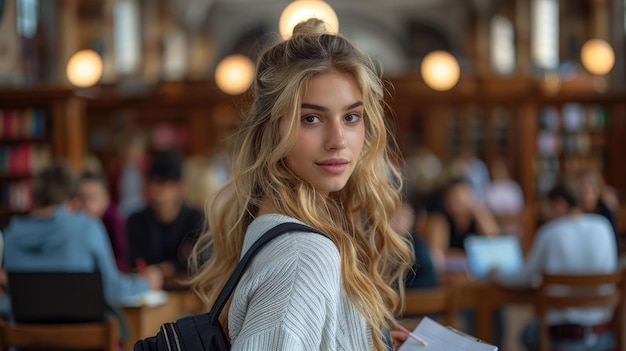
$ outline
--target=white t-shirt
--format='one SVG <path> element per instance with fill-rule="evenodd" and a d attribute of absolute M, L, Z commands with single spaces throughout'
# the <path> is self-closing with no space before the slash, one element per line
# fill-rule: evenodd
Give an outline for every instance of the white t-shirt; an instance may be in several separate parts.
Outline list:
<path fill-rule="evenodd" d="M 536 235 L 531 249 L 526 259 L 525 267 L 520 273 L 513 275 L 498 274 L 495 279 L 504 285 L 512 287 L 521 287 L 539 284 L 542 272 L 557 274 L 598 274 L 614 272 L 617 268 L 617 256 L 616 241 L 610 224 L 604 217 L 593 214 L 581 214 L 561 218 L 550 222 L 541 227 Z M 584 310 L 576 309 L 550 312 L 548 316 L 549 324 L 575 323 L 583 325 L 593 325 L 609 321 L 612 314 L 610 310 L 593 308 Z"/>

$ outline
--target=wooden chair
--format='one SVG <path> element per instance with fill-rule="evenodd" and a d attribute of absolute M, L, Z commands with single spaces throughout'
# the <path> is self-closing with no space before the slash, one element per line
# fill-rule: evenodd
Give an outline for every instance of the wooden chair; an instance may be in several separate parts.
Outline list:
<path fill-rule="evenodd" d="M 4 351 L 8 351 L 10 347 L 30 349 L 84 350 L 88 350 L 118 351 L 118 324 L 116 320 L 112 318 L 109 320 L 97 323 L 55 324 L 13 324 L 0 319 L 0 350 Z"/>
<path fill-rule="evenodd" d="M 402 314 L 402 318 L 422 317 L 428 315 L 441 314 L 440 322 L 445 325 L 455 327 L 458 310 L 457 293 L 453 286 L 442 286 L 442 287 L 423 289 L 416 289 L 406 290 L 405 299 L 405 307 Z"/>
<path fill-rule="evenodd" d="M 547 323 L 548 311 L 569 308 L 581 308 L 604 307 L 613 309 L 613 317 L 611 321 L 615 337 L 615 350 L 623 351 L 624 339 L 623 325 L 624 313 L 624 297 L 626 285 L 625 272 L 619 271 L 609 274 L 585 275 L 557 275 L 544 273 L 538 296 L 537 306 L 540 328 L 540 351 L 550 351 L 549 327 Z M 555 295 L 550 293 L 550 288 L 555 286 L 564 287 L 575 289 L 588 289 L 577 295 Z M 615 285 L 615 289 L 608 293 L 604 293 L 597 287 Z"/>
<path fill-rule="evenodd" d="M 118 350 L 118 323 L 114 318 L 105 318 L 105 306 L 103 288 L 99 273 L 13 272 L 8 272 L 8 291 L 11 297 L 13 322 L 0 321 L 0 350 L 5 351 L 11 347 L 22 348 L 71 350 L 86 349 L 109 351 Z"/>

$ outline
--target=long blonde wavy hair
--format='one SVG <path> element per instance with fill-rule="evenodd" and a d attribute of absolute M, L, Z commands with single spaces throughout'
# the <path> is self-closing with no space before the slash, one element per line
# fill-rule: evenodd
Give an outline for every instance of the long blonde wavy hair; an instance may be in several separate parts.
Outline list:
<path fill-rule="evenodd" d="M 401 178 L 392 158 L 397 155 L 395 143 L 389 139 L 389 127 L 385 119 L 384 86 L 371 60 L 343 36 L 323 33 L 324 23 L 314 19 L 298 24 L 291 39 L 279 41 L 265 50 L 257 61 L 256 76 L 252 89 L 254 100 L 236 136 L 233 175 L 229 182 L 219 190 L 209 205 L 207 217 L 210 229 L 201 236 L 194 247 L 191 258 L 195 273 L 191 280 L 194 290 L 210 306 L 238 263 L 247 227 L 256 216 L 262 201 L 269 201 L 278 213 L 293 217 L 322 231 L 334 241 L 340 254 L 342 283 L 346 293 L 372 328 L 376 350 L 383 350 L 383 329 L 389 326 L 402 303 L 404 272 L 412 258 L 412 252 L 406 236 L 395 233 L 390 226 L 390 219 L 400 203 Z M 301 102 L 308 84 L 315 75 L 329 71 L 344 72 L 353 75 L 362 93 L 364 109 L 365 141 L 360 157 L 350 179 L 342 190 L 323 197 L 290 170 L 284 159 L 294 145 L 300 125 L 299 118 Z M 286 118 L 284 135 L 279 136 L 279 122 Z"/>

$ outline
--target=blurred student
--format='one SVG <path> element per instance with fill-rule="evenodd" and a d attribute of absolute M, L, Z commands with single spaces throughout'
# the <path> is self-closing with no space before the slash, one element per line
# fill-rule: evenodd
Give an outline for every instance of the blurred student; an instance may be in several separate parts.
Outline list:
<path fill-rule="evenodd" d="M 145 208 L 133 214 L 128 218 L 126 229 L 128 239 L 130 263 L 131 268 L 141 269 L 145 265 L 157 265 L 165 276 L 173 276 L 177 273 L 187 273 L 187 260 L 196 239 L 201 233 L 204 223 L 204 217 L 201 212 L 188 206 L 184 201 L 185 187 L 182 177 L 182 160 L 177 153 L 168 151 L 157 155 L 152 161 L 147 180 L 148 204 Z"/>
<path fill-rule="evenodd" d="M 579 172 L 577 175 L 578 185 L 580 186 L 581 198 L 581 209 L 585 212 L 598 214 L 606 218 L 610 223 L 616 236 L 617 234 L 617 213 L 619 209 L 619 201 L 615 192 L 606 185 L 599 171 L 592 169 L 588 169 Z"/>
<path fill-rule="evenodd" d="M 490 211 L 495 217 L 503 232 L 510 234 L 514 234 L 521 235 L 523 230 L 521 216 L 524 210 L 524 196 L 521 186 L 514 180 L 510 176 L 508 169 L 504 160 L 499 159 L 491 163 L 490 169 L 492 180 L 485 192 L 485 204 Z"/>
<path fill-rule="evenodd" d="M 110 185 L 110 192 L 114 203 L 116 203 L 121 214 L 126 218 L 135 212 L 143 208 L 146 203 L 146 198 L 145 180 L 149 167 L 150 162 L 147 152 L 147 147 L 148 141 L 146 136 L 142 133 L 134 131 L 127 131 L 120 134 L 120 138 L 118 144 L 118 157 L 113 163 L 108 166 L 108 177 Z"/>
<path fill-rule="evenodd" d="M 494 215 L 501 216 L 515 216 L 521 214 L 524 208 L 524 198 L 521 186 L 510 177 L 506 164 L 501 160 L 497 160 L 491 164 L 491 169 L 492 181 L 486 189 L 485 196 L 485 203 L 488 208 Z"/>
<path fill-rule="evenodd" d="M 113 306 L 122 304 L 129 299 L 152 289 L 161 289 L 162 275 L 156 267 L 149 267 L 140 275 L 128 275 L 120 273 L 116 266 L 109 239 L 101 222 L 83 213 L 69 211 L 66 207 L 76 187 L 76 180 L 70 169 L 61 164 L 53 164 L 37 174 L 33 180 L 33 197 L 34 209 L 27 216 L 14 216 L 5 231 L 4 263 L 7 271 L 62 272 L 101 272 L 105 297 L 108 303 Z"/>
<path fill-rule="evenodd" d="M 427 244 L 417 231 L 422 213 L 421 209 L 416 203 L 416 201 L 403 201 L 391 219 L 391 227 L 399 234 L 409 233 L 413 242 L 414 256 L 414 260 L 411 269 L 407 272 L 407 276 L 405 282 L 405 287 L 408 289 L 431 288 L 437 286 L 437 277 Z"/>
<path fill-rule="evenodd" d="M 471 186 L 468 182 L 462 179 L 452 179 L 444 188 L 440 195 L 441 199 L 436 201 L 440 206 L 431 209 L 428 215 L 425 233 L 425 237 L 430 248 L 435 268 L 439 271 L 446 271 L 446 264 L 457 259 L 464 259 L 465 255 L 464 240 L 471 235 L 482 235 L 491 236 L 500 234 L 500 229 L 495 218 L 487 208 L 477 199 Z"/>
<path fill-rule="evenodd" d="M 124 219 L 113 202 L 111 201 L 106 180 L 102 175 L 88 171 L 82 174 L 79 180 L 77 195 L 80 209 L 93 217 L 101 220 L 104 225 L 109 237 L 115 258 L 117 266 L 120 271 L 127 272 L 129 268 L 127 246 L 127 240 Z"/>
<path fill-rule="evenodd" d="M 547 222 L 539 229 L 526 259 L 525 267 L 517 274 L 504 274 L 500 272 L 493 272 L 492 276 L 497 282 L 510 287 L 527 287 L 537 283 L 543 272 L 555 274 L 598 274 L 614 272 L 617 268 L 617 258 L 616 241 L 609 222 L 600 215 L 583 213 L 580 207 L 581 190 L 575 182 L 569 181 L 557 184 L 547 195 L 546 214 Z M 608 326 L 612 316 L 611 309 L 593 308 L 595 309 L 571 309 L 550 312 L 548 319 L 552 350 L 573 351 L 583 350 L 590 351 L 610 349 L 613 339 Z M 538 350 L 539 338 L 539 323 L 535 320 L 525 327 L 522 336 L 522 342 L 528 350 Z"/>
<path fill-rule="evenodd" d="M 484 203 L 486 191 L 489 186 L 491 181 L 488 167 L 486 165 L 476 154 L 471 148 L 464 148 L 461 152 L 459 160 L 464 168 L 464 173 L 463 175 L 472 189 L 477 201 Z"/>

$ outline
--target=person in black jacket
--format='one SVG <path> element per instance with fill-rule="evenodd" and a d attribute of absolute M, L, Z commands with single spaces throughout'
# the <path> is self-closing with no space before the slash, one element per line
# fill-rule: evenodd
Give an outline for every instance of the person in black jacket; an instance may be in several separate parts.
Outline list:
<path fill-rule="evenodd" d="M 187 273 L 187 260 L 195 241 L 203 229 L 204 217 L 202 213 L 188 206 L 184 200 L 184 183 L 182 179 L 182 161 L 175 152 L 165 152 L 155 156 L 149 169 L 147 185 L 148 205 L 143 209 L 131 215 L 127 221 L 128 248 L 131 268 L 141 270 L 144 266 L 157 265 L 166 277 L 181 273 Z"/>

